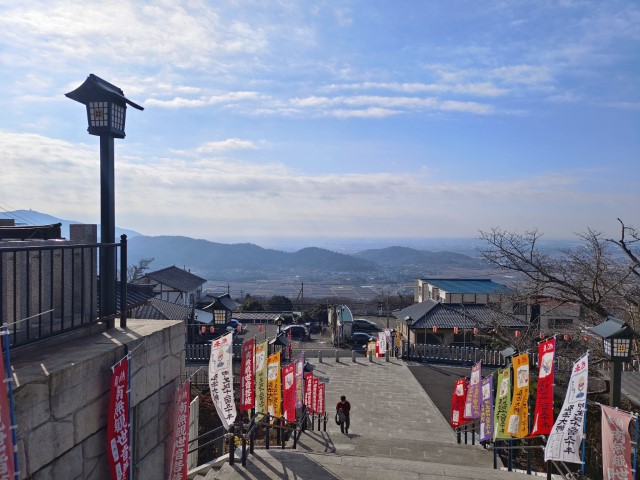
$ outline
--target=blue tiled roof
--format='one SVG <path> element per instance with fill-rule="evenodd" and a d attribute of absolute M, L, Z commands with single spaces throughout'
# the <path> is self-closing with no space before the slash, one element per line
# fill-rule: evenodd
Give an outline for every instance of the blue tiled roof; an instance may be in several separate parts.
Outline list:
<path fill-rule="evenodd" d="M 490 279 L 450 279 L 424 278 L 423 281 L 435 286 L 440 289 L 446 291 L 447 293 L 468 294 L 476 293 L 481 294 L 508 293 L 512 291 L 504 285 L 494 282 Z"/>

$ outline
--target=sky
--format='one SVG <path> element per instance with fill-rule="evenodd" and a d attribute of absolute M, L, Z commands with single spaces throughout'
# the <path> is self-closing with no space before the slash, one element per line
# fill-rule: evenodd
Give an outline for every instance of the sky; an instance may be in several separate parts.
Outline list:
<path fill-rule="evenodd" d="M 245 242 L 269 245 L 285 237 L 309 246 L 323 239 L 473 237 L 494 228 L 517 232 L 536 229 L 547 238 L 570 238 L 590 228 L 619 238 L 620 220 L 640 227 L 640 4 L 635 0 L 529 0 L 517 1 L 415 0 L 131 1 L 0 0 L 0 211 L 31 209 L 70 220 L 92 223 L 100 222 L 99 138 L 88 134 L 84 106 L 65 97 L 92 73 L 120 87 L 143 110 L 127 109 L 126 139 L 115 139 L 116 225 L 150 235 L 182 235 L 226 243 Z"/>

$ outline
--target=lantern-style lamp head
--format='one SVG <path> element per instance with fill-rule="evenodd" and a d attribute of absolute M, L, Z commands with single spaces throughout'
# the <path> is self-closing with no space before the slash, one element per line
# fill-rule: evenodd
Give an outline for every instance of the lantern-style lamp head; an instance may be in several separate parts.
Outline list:
<path fill-rule="evenodd" d="M 602 337 L 603 341 L 603 348 L 605 355 L 613 360 L 627 362 L 631 360 L 631 353 L 632 339 L 638 335 L 628 324 L 617 318 L 609 316 L 604 322 L 594 327 L 589 328 L 590 331 Z"/>
<path fill-rule="evenodd" d="M 279 315 L 276 319 L 276 325 L 279 327 L 281 327 L 283 323 L 281 315 L 280 317 Z"/>
<path fill-rule="evenodd" d="M 107 135 L 117 138 L 125 138 L 125 125 L 127 104 L 139 110 L 144 109 L 125 97 L 121 89 L 91 73 L 83 84 L 75 90 L 64 95 L 69 98 L 85 105 L 87 110 L 88 126 L 88 133 L 94 135 Z"/>
<path fill-rule="evenodd" d="M 413 320 L 411 316 L 406 316 L 404 319 L 405 322 L 408 329 L 410 328 L 413 322 Z"/>

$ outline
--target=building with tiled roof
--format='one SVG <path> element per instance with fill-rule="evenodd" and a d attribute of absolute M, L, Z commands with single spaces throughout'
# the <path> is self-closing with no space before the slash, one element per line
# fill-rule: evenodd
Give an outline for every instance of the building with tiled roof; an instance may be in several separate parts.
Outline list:
<path fill-rule="evenodd" d="M 507 286 L 494 282 L 490 279 L 439 278 L 421 278 L 416 280 L 414 295 L 414 302 L 421 302 L 428 299 L 446 303 L 500 303 L 505 296 L 514 293 Z"/>
<path fill-rule="evenodd" d="M 206 280 L 188 271 L 175 266 L 171 266 L 160 270 L 148 273 L 135 282 L 141 284 L 153 285 L 153 291 L 156 298 L 170 302 L 185 305 L 193 305 L 200 297 L 202 293 L 202 287 L 206 282 Z"/>

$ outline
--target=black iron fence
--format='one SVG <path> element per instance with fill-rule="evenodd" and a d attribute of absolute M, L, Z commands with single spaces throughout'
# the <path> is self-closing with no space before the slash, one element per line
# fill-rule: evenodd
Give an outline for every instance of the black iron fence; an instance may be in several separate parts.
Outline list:
<path fill-rule="evenodd" d="M 10 348 L 21 346 L 77 329 L 89 326 L 101 320 L 107 321 L 107 326 L 112 326 L 115 313 L 108 318 L 101 318 L 98 309 L 98 260 L 101 249 L 115 249 L 116 253 L 120 250 L 122 257 L 126 258 L 126 237 L 122 243 L 108 244 L 73 244 L 65 241 L 29 242 L 19 242 L 20 246 L 12 246 L 10 241 L 0 246 L 0 326 L 7 327 L 10 337 Z M 121 303 L 126 306 L 126 289 Z M 126 320 L 126 309 L 119 315 Z M 126 278 L 126 264 L 123 273 Z M 116 278 L 113 287 L 116 292 Z"/>

